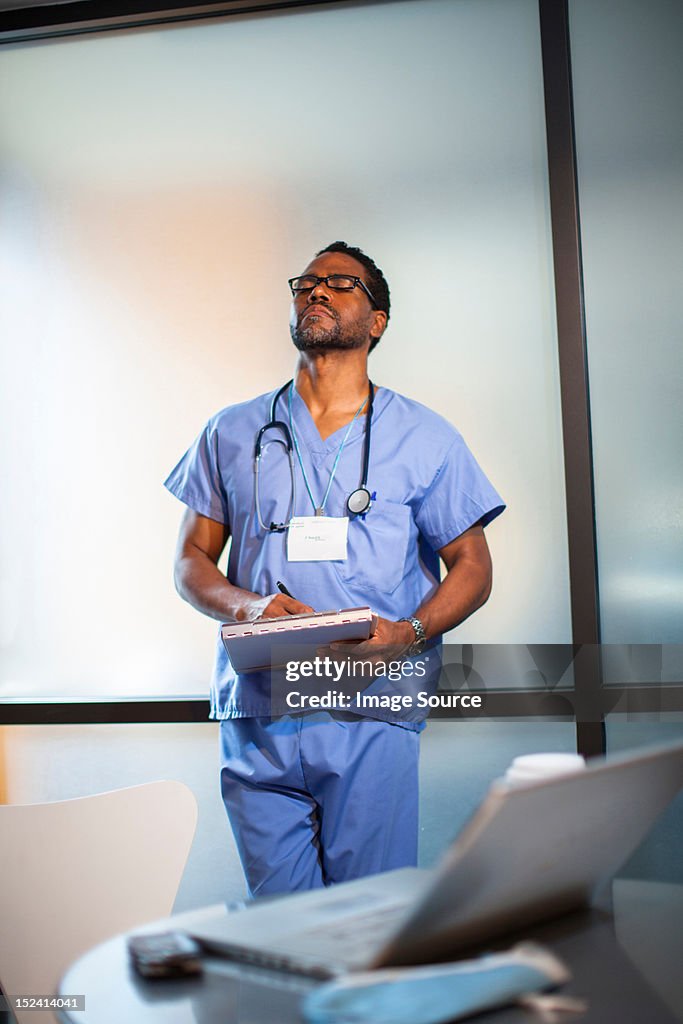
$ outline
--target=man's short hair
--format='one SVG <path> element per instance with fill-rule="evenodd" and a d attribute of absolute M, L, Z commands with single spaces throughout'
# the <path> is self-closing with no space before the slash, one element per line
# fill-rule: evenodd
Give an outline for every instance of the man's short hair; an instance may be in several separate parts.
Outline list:
<path fill-rule="evenodd" d="M 389 287 L 382 271 L 369 256 L 364 253 L 360 248 L 348 245 L 345 241 L 335 241 L 315 254 L 317 258 L 325 253 L 340 253 L 350 256 L 362 265 L 366 271 L 366 283 L 376 301 L 378 309 L 386 313 L 388 323 L 390 316 L 390 296 Z M 372 341 L 369 351 L 372 351 L 380 339 L 378 338 Z"/>

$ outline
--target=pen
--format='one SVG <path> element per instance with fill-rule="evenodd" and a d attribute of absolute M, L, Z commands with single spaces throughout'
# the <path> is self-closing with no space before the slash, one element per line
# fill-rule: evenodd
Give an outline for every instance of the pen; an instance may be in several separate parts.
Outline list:
<path fill-rule="evenodd" d="M 293 596 L 287 588 L 281 581 L 277 581 L 277 587 L 281 593 L 293 599 Z"/>

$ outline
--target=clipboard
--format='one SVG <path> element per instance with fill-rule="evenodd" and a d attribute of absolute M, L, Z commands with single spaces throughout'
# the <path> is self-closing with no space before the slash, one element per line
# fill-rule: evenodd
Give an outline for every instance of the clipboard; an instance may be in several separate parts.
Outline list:
<path fill-rule="evenodd" d="M 234 622 L 221 624 L 221 639 L 234 669 L 239 673 L 268 670 L 283 666 L 287 661 L 308 656 L 318 647 L 339 641 L 368 639 L 371 635 L 374 615 L 368 606 L 347 609 L 261 619 L 240 623 Z"/>

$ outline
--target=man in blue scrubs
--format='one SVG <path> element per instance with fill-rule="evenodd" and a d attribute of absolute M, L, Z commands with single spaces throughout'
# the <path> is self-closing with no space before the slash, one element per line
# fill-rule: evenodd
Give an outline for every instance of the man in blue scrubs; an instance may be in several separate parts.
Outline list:
<path fill-rule="evenodd" d="M 491 588 L 491 563 L 483 528 L 504 509 L 504 504 L 477 464 L 458 431 L 431 410 L 382 386 L 373 386 L 371 404 L 367 357 L 383 335 L 390 315 L 389 289 L 381 271 L 363 251 L 338 241 L 320 252 L 291 284 L 290 334 L 298 353 L 294 382 L 289 386 L 215 414 L 165 483 L 186 506 L 176 553 L 175 578 L 179 594 L 201 612 L 220 621 L 278 617 L 316 610 L 369 605 L 378 617 L 374 635 L 360 647 L 363 658 L 386 651 L 414 657 L 486 602 Z M 398 713 L 388 709 L 295 713 L 271 689 L 270 673 L 235 674 L 218 635 L 210 714 L 221 722 L 222 793 L 252 895 L 312 888 L 417 863 L 418 741 L 426 710 Z M 273 419 L 286 426 L 270 426 L 261 436 L 257 502 L 254 484 L 254 449 L 259 430 Z M 231 538 L 227 579 L 216 563 Z M 292 442 L 295 502 L 292 506 L 292 469 L 287 454 L 288 435 Z M 411 693 L 426 688 L 407 681 L 397 687 Z M 277 581 L 284 581 L 291 596 L 277 591 Z M 439 557 L 448 571 L 440 582 Z"/>

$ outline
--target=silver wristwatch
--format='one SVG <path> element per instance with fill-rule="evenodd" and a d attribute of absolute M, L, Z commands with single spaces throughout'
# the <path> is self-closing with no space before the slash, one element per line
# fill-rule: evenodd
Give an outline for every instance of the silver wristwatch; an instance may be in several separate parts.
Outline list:
<path fill-rule="evenodd" d="M 411 656 L 420 653 L 424 650 L 427 640 L 426 634 L 423 625 L 419 619 L 415 617 L 403 617 L 397 621 L 405 621 L 411 624 L 415 633 L 415 639 L 408 649 L 407 653 Z"/>

